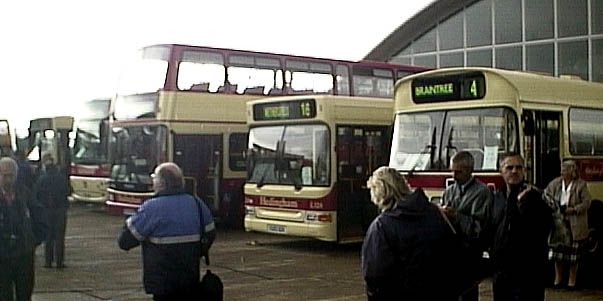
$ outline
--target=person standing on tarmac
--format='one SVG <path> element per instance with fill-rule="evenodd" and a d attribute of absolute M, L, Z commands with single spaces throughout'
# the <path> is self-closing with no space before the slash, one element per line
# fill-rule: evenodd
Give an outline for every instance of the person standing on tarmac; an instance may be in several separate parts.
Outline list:
<path fill-rule="evenodd" d="M 468 249 L 471 253 L 469 258 L 473 260 L 474 264 L 467 269 L 475 269 L 474 275 L 470 275 L 471 279 L 471 287 L 460 297 L 464 301 L 477 301 L 479 296 L 479 281 L 487 276 L 484 267 L 480 264 L 483 252 L 487 249 L 487 244 L 484 237 L 484 228 L 488 220 L 492 203 L 492 193 L 485 184 L 472 176 L 474 165 L 474 159 L 470 152 L 462 151 L 455 154 L 451 159 L 451 169 L 455 182 L 446 189 L 443 196 L 443 205 L 442 209 L 460 235 Z"/>
<path fill-rule="evenodd" d="M 424 192 L 419 188 L 412 192 L 403 176 L 394 169 L 387 167 L 379 167 L 367 181 L 371 196 L 371 201 L 376 204 L 381 212 L 372 222 L 365 236 L 362 248 L 361 261 L 362 273 L 365 281 L 368 300 L 456 300 L 461 291 L 455 276 L 458 272 L 457 260 L 449 259 L 453 252 L 455 238 L 451 227 L 445 221 L 439 207 L 429 202 Z"/>
<path fill-rule="evenodd" d="M 545 300 L 545 279 L 548 256 L 548 236 L 553 222 L 551 210 L 538 189 L 524 182 L 525 167 L 523 157 L 515 152 L 500 157 L 499 164 L 501 172 L 505 185 L 494 196 L 488 229 L 492 240 L 489 252 L 494 271 L 492 288 L 494 301 L 521 300 L 527 300 L 532 301 Z"/>
<path fill-rule="evenodd" d="M 32 193 L 23 185 L 16 185 L 16 180 L 18 173 L 17 163 L 11 158 L 5 157 L 0 159 L 0 300 L 5 301 L 20 301 L 30 300 L 33 291 L 35 274 L 34 265 L 35 248 L 45 239 L 47 227 L 43 207 L 36 201 Z"/>
<path fill-rule="evenodd" d="M 127 219 L 124 228 L 118 238 L 118 244 L 121 249 L 128 250 L 141 244 L 143 257 L 143 280 L 145 291 L 153 296 L 153 300 L 192 300 L 196 297 L 190 295 L 194 287 L 199 283 L 200 275 L 200 257 L 207 256 L 206 249 L 201 248 L 201 226 L 204 232 L 203 237 L 209 240 L 209 246 L 216 236 L 213 218 L 209 209 L 204 202 L 184 192 L 184 183 L 182 171 L 175 163 L 168 162 L 160 164 L 151 175 L 153 182 L 154 196 L 143 203 L 137 213 Z"/>
<path fill-rule="evenodd" d="M 23 185 L 30 189 L 31 189 L 35 182 L 35 178 L 33 170 L 27 159 L 23 150 L 17 150 L 15 153 L 16 161 L 19 169 L 17 177 L 17 185 Z"/>
<path fill-rule="evenodd" d="M 54 261 L 58 269 L 65 268 L 64 261 L 65 238 L 67 218 L 67 211 L 69 207 L 69 202 L 67 198 L 69 194 L 69 185 L 66 173 L 59 170 L 59 168 L 54 162 L 54 160 L 50 154 L 45 154 L 43 157 L 44 167 L 36 185 L 36 197 L 42 203 L 46 210 L 49 228 L 48 234 L 44 243 L 45 251 L 45 268 L 51 268 Z"/>

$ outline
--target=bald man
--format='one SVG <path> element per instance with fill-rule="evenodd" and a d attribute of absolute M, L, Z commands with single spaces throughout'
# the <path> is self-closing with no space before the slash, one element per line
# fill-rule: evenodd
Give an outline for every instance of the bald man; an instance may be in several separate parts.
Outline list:
<path fill-rule="evenodd" d="M 18 300 L 31 300 L 34 284 L 34 255 L 36 246 L 44 240 L 47 230 L 43 208 L 35 199 L 32 193 L 23 185 L 17 185 L 16 181 L 18 174 L 18 165 L 13 159 L 5 157 L 0 159 L 0 300 L 7 301 Z"/>
<path fill-rule="evenodd" d="M 209 241 L 209 246 L 215 238 L 215 228 L 211 212 L 204 202 L 199 199 L 184 192 L 184 178 L 181 170 L 175 163 L 167 162 L 159 165 L 151 175 L 153 182 L 154 196 L 144 202 L 136 214 L 128 218 L 125 226 L 118 239 L 120 249 L 128 250 L 142 244 L 143 264 L 143 280 L 146 293 L 153 295 L 153 300 L 193 300 L 194 296 L 189 295 L 199 281 L 199 273 L 200 257 L 208 255 L 200 242 L 202 236 L 201 229 L 205 232 L 202 237 Z"/>

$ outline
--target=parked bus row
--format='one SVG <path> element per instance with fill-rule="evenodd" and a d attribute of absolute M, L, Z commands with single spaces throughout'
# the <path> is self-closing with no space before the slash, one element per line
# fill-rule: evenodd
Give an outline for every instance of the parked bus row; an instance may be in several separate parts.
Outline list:
<path fill-rule="evenodd" d="M 247 173 L 247 164 L 245 156 L 248 130 L 246 105 L 248 101 L 270 96 L 299 95 L 335 95 L 351 99 L 358 97 L 374 99 L 376 104 L 382 102 L 379 98 L 391 99 L 395 80 L 426 69 L 373 62 L 354 62 L 256 52 L 180 45 L 156 45 L 142 48 L 122 77 L 110 111 L 111 137 L 109 141 L 110 177 L 106 207 L 109 212 L 130 214 L 139 207 L 142 201 L 153 194 L 150 174 L 155 166 L 162 162 L 173 161 L 183 168 L 187 190 L 204 199 L 219 219 L 240 224 L 243 212 L 243 186 Z M 336 160 L 319 163 L 330 165 Z M 320 174 L 321 177 L 330 178 L 329 174 Z"/>
<path fill-rule="evenodd" d="M 494 190 L 502 188 L 503 181 L 498 170 L 498 159 L 503 153 L 518 152 L 526 158 L 527 180 L 542 189 L 559 174 L 560 163 L 568 158 L 576 161 L 594 199 L 591 227 L 602 231 L 600 207 L 603 196 L 603 133 L 598 125 L 603 118 L 603 85 L 570 78 L 559 78 L 522 72 L 480 68 L 456 68 L 429 71 L 409 76 L 397 82 L 392 112 L 374 102 L 365 102 L 314 96 L 260 100 L 248 103 L 247 116 L 250 129 L 248 148 L 248 174 L 245 189 L 245 230 L 318 238 L 322 240 L 342 242 L 361 239 L 376 210 L 370 207 L 368 192 L 364 186 L 372 170 L 379 165 L 388 165 L 404 174 L 412 187 L 422 187 L 433 203 L 439 203 L 445 188 L 453 182 L 449 164 L 453 155 L 460 151 L 469 151 L 475 159 L 474 175 Z M 392 136 L 387 126 L 393 121 Z"/>

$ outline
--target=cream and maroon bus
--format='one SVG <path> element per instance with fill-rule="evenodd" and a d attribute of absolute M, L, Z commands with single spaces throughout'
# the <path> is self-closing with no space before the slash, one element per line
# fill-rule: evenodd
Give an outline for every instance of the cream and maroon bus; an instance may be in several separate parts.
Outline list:
<path fill-rule="evenodd" d="M 257 100 L 247 103 L 247 122 L 249 126 L 249 138 L 247 148 L 247 178 L 245 186 L 245 213 L 244 224 L 246 230 L 312 238 L 339 243 L 361 241 L 367 228 L 378 212 L 370 200 L 370 194 L 366 187 L 366 181 L 374 169 L 387 164 L 393 103 L 391 99 L 322 95 L 304 95 Z"/>

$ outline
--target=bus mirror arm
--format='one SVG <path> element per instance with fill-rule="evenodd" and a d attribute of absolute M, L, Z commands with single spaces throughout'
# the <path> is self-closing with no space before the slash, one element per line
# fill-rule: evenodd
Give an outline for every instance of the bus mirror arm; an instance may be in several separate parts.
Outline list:
<path fill-rule="evenodd" d="M 522 115 L 523 129 L 524 135 L 529 136 L 533 136 L 535 133 L 535 129 L 534 120 L 532 114 L 529 114 L 532 112 L 524 112 Z"/>

